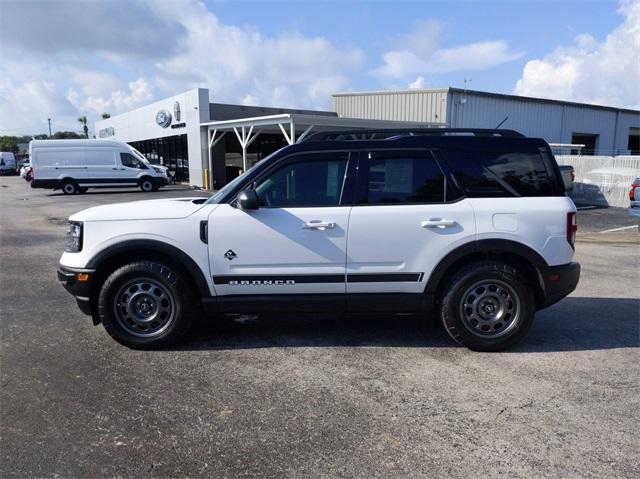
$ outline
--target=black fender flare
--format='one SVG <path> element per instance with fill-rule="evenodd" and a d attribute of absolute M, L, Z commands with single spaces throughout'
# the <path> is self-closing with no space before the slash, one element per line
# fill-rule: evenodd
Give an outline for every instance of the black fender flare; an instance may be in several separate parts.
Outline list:
<path fill-rule="evenodd" d="M 210 289 L 206 280 L 206 276 L 196 262 L 188 255 L 178 248 L 162 241 L 146 239 L 137 239 L 124 241 L 108 247 L 102 250 L 93 257 L 86 266 L 85 268 L 96 269 L 110 258 L 129 251 L 142 250 L 146 252 L 156 252 L 169 256 L 186 269 L 191 276 L 195 283 L 201 298 L 211 297 Z"/>
<path fill-rule="evenodd" d="M 516 255 L 522 258 L 531 264 L 537 272 L 539 285 L 544 292 L 544 284 L 542 276 L 549 266 L 541 255 L 530 247 L 516 241 L 503 239 L 488 239 L 470 242 L 460 246 L 449 253 L 439 262 L 432 272 L 425 287 L 425 293 L 435 295 L 446 272 L 454 263 L 468 255 L 487 253 L 508 253 Z"/>

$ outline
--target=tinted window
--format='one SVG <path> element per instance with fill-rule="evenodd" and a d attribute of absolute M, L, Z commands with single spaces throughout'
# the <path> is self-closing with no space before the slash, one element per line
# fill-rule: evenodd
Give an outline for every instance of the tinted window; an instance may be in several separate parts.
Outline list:
<path fill-rule="evenodd" d="M 473 150 L 450 149 L 446 151 L 448 164 L 456 178 L 460 182 L 468 197 L 501 197 L 524 196 L 552 196 L 556 194 L 556 186 L 555 177 L 549 172 L 539 151 L 503 151 L 493 152 Z"/>
<path fill-rule="evenodd" d="M 145 169 L 147 168 L 145 164 L 137 158 L 131 154 L 127 153 L 120 153 L 121 161 L 123 166 L 132 168 L 141 169 Z"/>
<path fill-rule="evenodd" d="M 311 157 L 306 155 L 299 160 L 287 164 L 261 180 L 255 189 L 258 196 L 265 206 L 276 207 L 331 206 L 339 206 L 348 158 L 346 154 L 315 155 Z"/>
<path fill-rule="evenodd" d="M 363 177 L 363 187 L 358 195 L 358 204 L 396 204 L 419 203 L 443 203 L 445 196 L 445 177 L 434 159 L 430 157 L 401 157 L 374 157 L 365 162 L 365 169 Z M 362 175 L 362 167 L 358 173 Z"/>

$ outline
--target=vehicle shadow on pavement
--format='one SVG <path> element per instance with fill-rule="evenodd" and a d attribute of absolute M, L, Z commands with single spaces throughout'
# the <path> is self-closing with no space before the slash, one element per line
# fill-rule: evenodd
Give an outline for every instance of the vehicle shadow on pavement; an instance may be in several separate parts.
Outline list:
<path fill-rule="evenodd" d="M 286 347 L 418 347 L 422 348 L 457 347 L 456 343 L 448 337 L 435 318 L 426 318 L 421 316 L 371 315 L 269 315 L 245 322 L 227 316 L 218 320 L 203 320 L 196 323 L 188 335 L 174 350 L 233 350 Z M 532 329 L 525 340 L 506 352 L 512 353 L 582 351 L 639 347 L 639 321 L 640 303 L 637 299 L 568 297 L 557 304 L 538 313 Z"/>

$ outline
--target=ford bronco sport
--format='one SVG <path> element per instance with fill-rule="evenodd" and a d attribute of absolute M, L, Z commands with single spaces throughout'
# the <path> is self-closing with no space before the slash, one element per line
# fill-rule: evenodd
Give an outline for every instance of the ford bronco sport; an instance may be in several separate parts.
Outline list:
<path fill-rule="evenodd" d="M 80 309 L 102 325 L 115 340 L 131 348 L 147 349 L 164 347 L 180 339 L 198 313 L 313 312 L 379 312 L 437 314 L 451 338 L 472 350 L 493 351 L 510 347 L 527 335 L 536 311 L 557 302 L 575 289 L 581 269 L 573 260 L 577 210 L 565 190 L 558 166 L 547 143 L 509 130 L 424 129 L 318 133 L 272 154 L 206 200 L 187 198 L 133 202 L 89 208 L 70 217 L 67 248 L 60 260 L 58 279 L 76 299 Z"/>

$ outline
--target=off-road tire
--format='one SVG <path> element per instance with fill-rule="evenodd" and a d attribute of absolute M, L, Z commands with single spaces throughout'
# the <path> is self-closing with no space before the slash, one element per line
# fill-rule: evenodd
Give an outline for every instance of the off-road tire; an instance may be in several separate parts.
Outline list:
<path fill-rule="evenodd" d="M 154 260 L 145 260 L 127 264 L 119 268 L 107 277 L 100 289 L 98 296 L 98 312 L 100 320 L 108 334 L 118 342 L 130 348 L 147 350 L 164 348 L 178 341 L 188 330 L 194 318 L 198 314 L 199 310 L 196 305 L 196 298 L 189 284 L 180 272 L 173 267 Z M 156 286 L 163 291 L 163 296 L 172 306 L 172 316 L 166 327 L 153 336 L 144 337 L 144 333 L 139 330 L 133 332 L 137 324 L 134 316 L 124 319 L 122 310 L 129 310 L 127 306 L 135 302 L 131 299 L 128 303 L 122 300 L 122 295 L 128 293 L 130 283 L 143 284 L 149 283 Z M 152 297 L 153 291 L 146 291 L 147 295 Z M 121 290 L 126 287 L 125 292 Z"/>
<path fill-rule="evenodd" d="M 442 289 L 440 296 L 440 316 L 444 329 L 458 343 L 474 351 L 499 351 L 509 348 L 526 337 L 532 325 L 535 312 L 535 299 L 531 288 L 524 276 L 511 266 L 495 261 L 481 261 L 466 265 L 452 275 Z M 510 293 L 506 296 L 514 303 L 518 302 L 517 318 L 512 318 L 513 323 L 506 322 L 501 326 L 505 330 L 486 333 L 477 329 L 488 326 L 483 325 L 484 318 L 476 315 L 473 319 L 464 319 L 473 314 L 474 309 L 468 306 L 468 299 L 476 293 L 472 288 L 478 284 L 488 284 L 501 285 Z M 491 334 L 501 335 L 497 337 L 491 337 Z M 506 305 L 510 302 L 502 298 Z M 476 322 L 475 328 L 471 323 Z M 481 334 L 488 334 L 484 338 Z"/>

